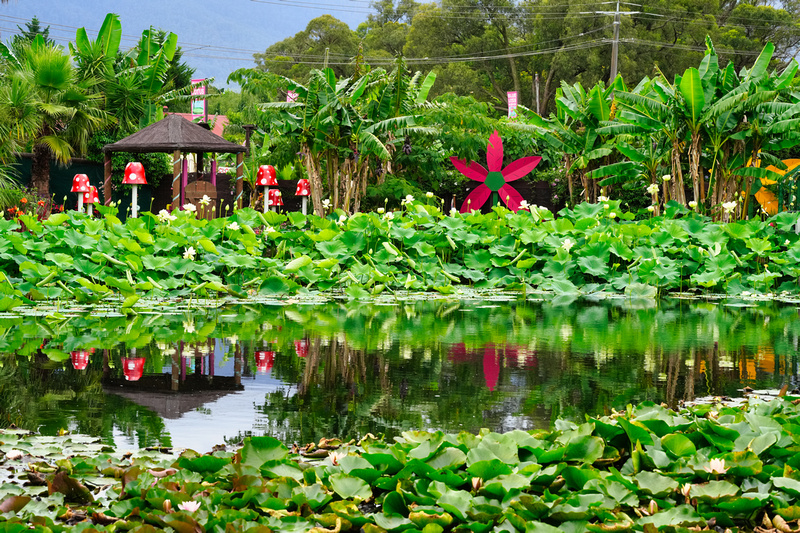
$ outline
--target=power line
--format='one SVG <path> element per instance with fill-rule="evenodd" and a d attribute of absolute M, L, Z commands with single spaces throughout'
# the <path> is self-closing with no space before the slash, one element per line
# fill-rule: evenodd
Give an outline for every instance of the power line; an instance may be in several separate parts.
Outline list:
<path fill-rule="evenodd" d="M 698 45 L 695 46 L 647 40 L 635 38 L 622 39 L 622 42 L 629 44 L 638 44 L 648 46 L 654 46 L 673 49 L 677 49 L 691 51 L 705 51 L 707 47 Z M 751 51 L 729 50 L 726 49 L 718 51 L 720 55 L 732 55 L 755 56 L 759 55 L 761 51 Z"/>

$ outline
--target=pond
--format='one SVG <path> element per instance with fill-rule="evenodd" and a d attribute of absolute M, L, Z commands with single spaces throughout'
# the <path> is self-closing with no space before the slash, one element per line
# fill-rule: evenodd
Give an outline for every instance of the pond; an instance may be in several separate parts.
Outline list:
<path fill-rule="evenodd" d="M 743 386 L 759 389 L 800 386 L 800 322 L 797 308 L 775 304 L 671 299 L 639 305 L 624 300 L 580 301 L 499 296 L 468 300 L 425 300 L 371 304 L 352 302 L 313 304 L 278 302 L 230 307 L 154 307 L 151 312 L 125 316 L 109 308 L 82 312 L 38 308 L 19 315 L 4 314 L 0 321 L 0 426 L 14 425 L 52 435 L 64 430 L 100 436 L 108 443 L 123 447 L 174 446 L 205 452 L 217 444 L 236 443 L 248 435 L 272 435 L 285 442 L 303 444 L 326 437 L 355 438 L 370 433 L 390 438 L 408 429 L 462 431 L 548 428 L 556 416 L 578 419 L 646 400 L 675 405 L 702 395 L 738 395 Z"/>

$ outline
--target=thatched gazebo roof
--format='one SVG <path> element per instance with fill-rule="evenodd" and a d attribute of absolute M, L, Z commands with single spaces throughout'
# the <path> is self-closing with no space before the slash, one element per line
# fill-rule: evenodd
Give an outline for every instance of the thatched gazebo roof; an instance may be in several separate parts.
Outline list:
<path fill-rule="evenodd" d="M 107 145 L 102 148 L 104 153 L 115 152 L 145 153 L 158 152 L 172 152 L 177 151 L 195 153 L 209 152 L 218 153 L 242 153 L 246 151 L 245 147 L 225 140 L 207 129 L 180 116 L 173 114 L 117 142 Z"/>
<path fill-rule="evenodd" d="M 171 205 L 176 209 L 183 205 L 187 183 L 187 171 L 184 159 L 183 179 L 181 179 L 181 154 L 190 153 L 202 154 L 207 153 L 236 153 L 236 192 L 235 201 L 240 208 L 243 189 L 243 158 L 247 148 L 224 139 L 198 124 L 192 122 L 176 114 L 172 114 L 157 122 L 117 142 L 104 146 L 102 150 L 104 154 L 104 201 L 107 206 L 111 201 L 111 173 L 112 169 L 111 154 L 116 152 L 139 153 L 172 153 L 173 176 L 172 199 Z M 216 185 L 215 173 L 211 182 L 212 186 Z"/>

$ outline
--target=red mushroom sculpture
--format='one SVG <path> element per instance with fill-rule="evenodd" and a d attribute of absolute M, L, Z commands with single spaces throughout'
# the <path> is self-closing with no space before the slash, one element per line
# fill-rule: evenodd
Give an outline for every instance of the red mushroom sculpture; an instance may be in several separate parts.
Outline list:
<path fill-rule="evenodd" d="M 90 185 L 90 191 L 83 194 L 83 203 L 87 205 L 87 214 L 92 217 L 93 214 L 93 204 L 99 202 L 99 199 L 96 187 Z"/>
<path fill-rule="evenodd" d="M 268 208 L 268 202 L 269 186 L 278 186 L 275 168 L 271 165 L 261 165 L 258 170 L 257 175 L 256 186 L 264 186 L 264 201 L 263 212 L 266 213 Z"/>
<path fill-rule="evenodd" d="M 300 179 L 297 183 L 296 196 L 302 196 L 302 214 L 305 215 L 307 214 L 307 206 L 308 196 L 310 196 L 310 185 L 308 179 Z"/>
<path fill-rule="evenodd" d="M 284 204 L 282 200 L 282 192 L 278 189 L 270 189 L 269 192 L 269 199 L 268 204 L 273 207 L 276 212 L 278 206 L 283 206 Z"/>
<path fill-rule="evenodd" d="M 70 359 L 73 366 L 75 370 L 84 370 L 88 366 L 90 353 L 84 350 L 79 351 L 74 351 L 70 352 Z"/>
<path fill-rule="evenodd" d="M 145 173 L 143 165 L 138 162 L 129 162 L 126 166 L 124 173 L 124 178 L 122 183 L 126 185 L 132 185 L 131 217 L 136 218 L 138 214 L 138 202 L 137 189 L 139 185 L 146 185 Z"/>
<path fill-rule="evenodd" d="M 77 208 L 78 212 L 83 212 L 83 208 L 84 194 L 90 191 L 90 184 L 88 176 L 85 174 L 76 174 L 73 179 L 71 192 L 78 194 L 78 204 Z"/>
<path fill-rule="evenodd" d="M 274 362 L 275 351 L 256 351 L 255 354 L 258 372 L 265 374 L 269 372 L 272 369 Z"/>

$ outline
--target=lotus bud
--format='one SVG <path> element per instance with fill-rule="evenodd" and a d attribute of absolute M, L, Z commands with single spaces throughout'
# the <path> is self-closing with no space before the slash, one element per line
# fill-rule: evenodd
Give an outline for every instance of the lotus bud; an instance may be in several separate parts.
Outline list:
<path fill-rule="evenodd" d="M 648 507 L 648 511 L 651 516 L 656 514 L 658 511 L 658 507 L 657 503 L 653 500 L 651 500 Z"/>
<path fill-rule="evenodd" d="M 478 477 L 473 477 L 471 481 L 473 491 L 477 492 L 481 487 L 482 485 L 482 479 Z"/>

